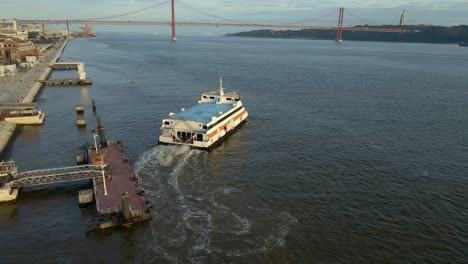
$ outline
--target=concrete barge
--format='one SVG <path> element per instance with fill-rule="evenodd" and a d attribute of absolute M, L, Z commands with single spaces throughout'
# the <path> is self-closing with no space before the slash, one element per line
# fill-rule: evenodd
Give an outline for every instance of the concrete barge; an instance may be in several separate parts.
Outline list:
<path fill-rule="evenodd" d="M 144 191 L 139 186 L 138 180 L 131 165 L 130 165 L 123 145 L 118 142 L 109 142 L 97 149 L 90 147 L 88 149 L 88 156 L 92 165 L 106 165 L 106 176 L 93 179 L 93 186 L 97 216 L 89 222 L 96 228 L 101 229 L 116 226 L 129 226 L 134 223 L 151 219 L 150 208 L 147 201 L 144 196 Z"/>

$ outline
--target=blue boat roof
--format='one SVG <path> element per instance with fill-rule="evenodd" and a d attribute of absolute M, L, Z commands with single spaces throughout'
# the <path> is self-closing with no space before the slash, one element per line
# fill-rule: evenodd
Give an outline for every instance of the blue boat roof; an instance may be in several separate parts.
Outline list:
<path fill-rule="evenodd" d="M 206 123 L 210 123 L 212 116 L 218 117 L 220 112 L 225 113 L 233 108 L 233 104 L 227 103 L 220 104 L 216 104 L 216 102 L 209 102 L 205 103 L 202 103 L 191 107 L 187 109 L 183 112 L 180 112 L 170 117 L 171 119 L 191 121 L 201 122 Z"/>

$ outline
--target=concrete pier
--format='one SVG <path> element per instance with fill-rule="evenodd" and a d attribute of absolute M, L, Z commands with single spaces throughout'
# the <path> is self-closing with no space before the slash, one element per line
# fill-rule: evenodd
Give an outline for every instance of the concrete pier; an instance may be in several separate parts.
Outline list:
<path fill-rule="evenodd" d="M 56 45 L 50 50 L 46 51 L 39 63 L 36 64 L 34 68 L 25 73 L 18 73 L 14 76 L 0 79 L 0 102 L 14 102 L 17 100 L 23 103 L 30 103 L 34 101 L 43 84 L 37 81 L 39 79 L 47 79 L 52 70 L 49 65 L 57 62 L 66 46 L 68 43 L 69 37 L 62 42 Z M 0 121 L 0 155 L 4 150 L 15 131 L 16 125 L 5 121 Z"/>
<path fill-rule="evenodd" d="M 80 127 L 86 127 L 86 120 L 83 118 L 78 118 L 76 122 L 77 126 Z"/>
<path fill-rule="evenodd" d="M 92 80 L 90 79 L 79 79 L 75 78 L 73 79 L 69 79 L 49 80 L 39 80 L 39 82 L 47 86 L 87 86 L 92 84 Z"/>
<path fill-rule="evenodd" d="M 92 204 L 94 201 L 93 195 L 94 195 L 93 189 L 85 189 L 87 190 L 83 190 L 79 191 L 79 205 L 81 206 L 85 206 L 89 204 Z"/>

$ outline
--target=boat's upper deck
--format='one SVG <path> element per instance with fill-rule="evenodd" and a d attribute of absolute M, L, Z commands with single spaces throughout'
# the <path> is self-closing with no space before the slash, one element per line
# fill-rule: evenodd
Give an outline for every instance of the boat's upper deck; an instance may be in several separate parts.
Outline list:
<path fill-rule="evenodd" d="M 182 111 L 176 114 L 171 113 L 169 119 L 188 121 L 199 122 L 207 124 L 207 123 L 211 122 L 213 117 L 218 117 L 232 109 L 238 105 L 242 105 L 241 96 L 235 92 L 227 93 L 224 92 L 224 88 L 222 86 L 222 79 L 220 79 L 220 91 L 207 92 L 203 93 L 197 105 L 191 107 L 186 109 L 182 109 Z M 172 125 L 171 121 L 163 120 L 163 127 Z"/>
<path fill-rule="evenodd" d="M 180 112 L 170 117 L 170 119 L 190 121 L 200 122 L 207 123 L 211 121 L 212 117 L 218 117 L 220 113 L 225 113 L 233 108 L 236 102 L 228 103 L 221 103 L 221 104 L 214 102 L 207 102 L 205 103 L 201 103 L 193 106 L 189 108 L 185 109 L 185 111 Z"/>

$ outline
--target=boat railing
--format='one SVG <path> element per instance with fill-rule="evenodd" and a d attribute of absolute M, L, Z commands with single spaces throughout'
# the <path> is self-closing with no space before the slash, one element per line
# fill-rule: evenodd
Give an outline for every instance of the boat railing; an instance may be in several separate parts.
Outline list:
<path fill-rule="evenodd" d="M 194 135 L 185 141 L 185 143 L 192 144 L 194 143 L 194 140 L 197 135 L 198 134 L 194 134 Z"/>
<path fill-rule="evenodd" d="M 114 207 L 110 207 L 112 208 L 107 208 L 99 210 L 99 213 L 104 214 L 109 214 L 118 212 L 118 208 Z"/>
<path fill-rule="evenodd" d="M 144 215 L 144 211 L 142 210 L 131 210 L 131 214 L 133 217 L 142 215 L 143 213 Z"/>
<path fill-rule="evenodd" d="M 119 140 L 113 139 L 111 139 L 107 141 L 108 146 L 110 144 L 116 144 L 120 143 Z"/>

